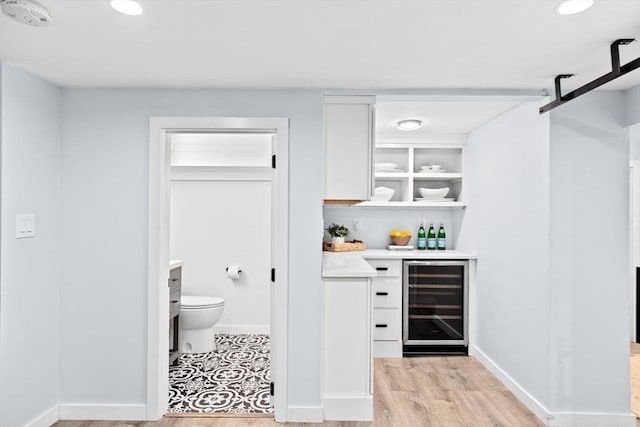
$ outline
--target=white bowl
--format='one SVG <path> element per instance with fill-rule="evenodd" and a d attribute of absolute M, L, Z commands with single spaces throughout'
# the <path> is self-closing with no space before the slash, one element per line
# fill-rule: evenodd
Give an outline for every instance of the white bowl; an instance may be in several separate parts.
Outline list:
<path fill-rule="evenodd" d="M 419 191 L 421 195 L 424 199 L 439 199 L 443 198 L 447 195 L 449 191 L 449 187 L 446 187 L 442 188 L 435 189 L 427 188 L 419 188 Z"/>
<path fill-rule="evenodd" d="M 395 190 L 390 188 L 384 187 L 376 187 L 374 190 L 373 198 L 372 196 L 371 201 L 380 202 L 386 202 L 390 200 L 393 196 Z"/>
<path fill-rule="evenodd" d="M 432 168 L 428 165 L 423 165 L 425 166 L 421 166 L 421 170 L 424 171 L 428 171 Z"/>
<path fill-rule="evenodd" d="M 433 171 L 440 171 L 442 169 L 442 165 L 436 164 L 434 164 L 430 166 L 430 170 Z"/>
<path fill-rule="evenodd" d="M 397 164 L 393 163 L 375 163 L 375 169 L 378 170 L 393 170 L 397 168 Z"/>

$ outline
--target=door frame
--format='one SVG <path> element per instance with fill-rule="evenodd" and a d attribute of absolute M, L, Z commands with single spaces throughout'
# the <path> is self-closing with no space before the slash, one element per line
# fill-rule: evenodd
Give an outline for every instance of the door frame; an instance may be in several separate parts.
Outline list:
<path fill-rule="evenodd" d="M 288 297 L 289 211 L 288 207 L 289 193 L 289 119 L 277 117 L 150 117 L 149 130 L 148 268 L 147 327 L 147 360 L 146 403 L 148 420 L 158 420 L 166 413 L 168 406 L 169 293 L 167 283 L 169 276 L 170 165 L 170 146 L 166 136 L 167 132 L 184 131 L 267 131 L 276 135 L 276 167 L 272 184 L 274 191 L 272 210 L 272 267 L 276 269 L 275 282 L 271 284 L 271 312 L 270 316 L 271 354 L 270 364 L 271 378 L 277 391 L 272 399 L 275 422 L 286 422 L 288 372 L 287 367 Z"/>
<path fill-rule="evenodd" d="M 636 267 L 640 265 L 640 160 L 630 160 L 630 184 L 629 188 L 630 196 L 630 201 L 629 205 L 630 211 L 630 290 L 630 342 L 638 342 L 638 321 L 637 304 L 638 300 L 637 287 Z"/>

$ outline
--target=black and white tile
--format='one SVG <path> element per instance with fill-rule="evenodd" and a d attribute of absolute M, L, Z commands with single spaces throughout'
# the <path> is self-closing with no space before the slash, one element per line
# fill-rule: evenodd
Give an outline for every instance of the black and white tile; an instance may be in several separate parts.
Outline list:
<path fill-rule="evenodd" d="M 237 335 L 217 334 L 215 338 L 216 342 L 216 350 L 210 353 L 190 354 L 181 354 L 177 365 L 169 368 L 169 413 L 271 413 L 269 390 L 270 378 L 269 362 L 270 344 L 268 335 Z"/>

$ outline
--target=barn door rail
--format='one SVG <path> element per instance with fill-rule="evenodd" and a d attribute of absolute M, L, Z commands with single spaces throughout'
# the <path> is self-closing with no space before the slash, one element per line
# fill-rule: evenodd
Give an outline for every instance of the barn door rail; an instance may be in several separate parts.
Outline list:
<path fill-rule="evenodd" d="M 622 65 L 620 63 L 619 47 L 622 45 L 628 45 L 636 39 L 618 39 L 610 45 L 611 57 L 612 71 L 599 77 L 592 81 L 564 95 L 561 92 L 561 80 L 572 77 L 574 74 L 561 74 L 556 76 L 554 80 L 555 88 L 555 100 L 543 106 L 539 110 L 541 115 L 563 104 L 589 92 L 640 67 L 640 57 L 626 64 Z"/>

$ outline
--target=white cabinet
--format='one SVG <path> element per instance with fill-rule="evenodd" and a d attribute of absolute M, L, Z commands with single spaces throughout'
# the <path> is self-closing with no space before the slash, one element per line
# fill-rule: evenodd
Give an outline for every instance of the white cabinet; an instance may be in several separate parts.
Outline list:
<path fill-rule="evenodd" d="M 372 193 L 372 183 L 373 143 L 374 135 L 373 124 L 374 96 L 324 96 L 324 137 L 325 159 L 325 189 L 324 200 L 369 200 Z"/>
<path fill-rule="evenodd" d="M 402 260 L 382 259 L 366 259 L 375 270 L 378 276 L 372 279 L 373 295 L 373 357 L 402 357 Z"/>
<path fill-rule="evenodd" d="M 427 206 L 440 207 L 466 207 L 463 191 L 463 156 L 464 144 L 421 144 L 415 143 L 393 144 L 389 143 L 376 146 L 375 153 L 375 164 L 388 163 L 396 166 L 392 169 L 375 170 L 374 187 L 386 187 L 394 189 L 394 194 L 390 202 L 367 202 L 362 204 L 373 206 Z M 449 187 L 449 191 L 444 200 L 432 201 L 421 200 L 420 188 L 429 188 L 433 189 Z M 423 170 L 423 166 L 439 165 L 441 170 Z"/>
<path fill-rule="evenodd" d="M 322 360 L 323 364 L 322 387 L 322 397 L 325 420 L 362 421 L 371 421 L 373 417 L 373 382 L 371 310 L 371 278 L 324 278 L 324 296 Z"/>

